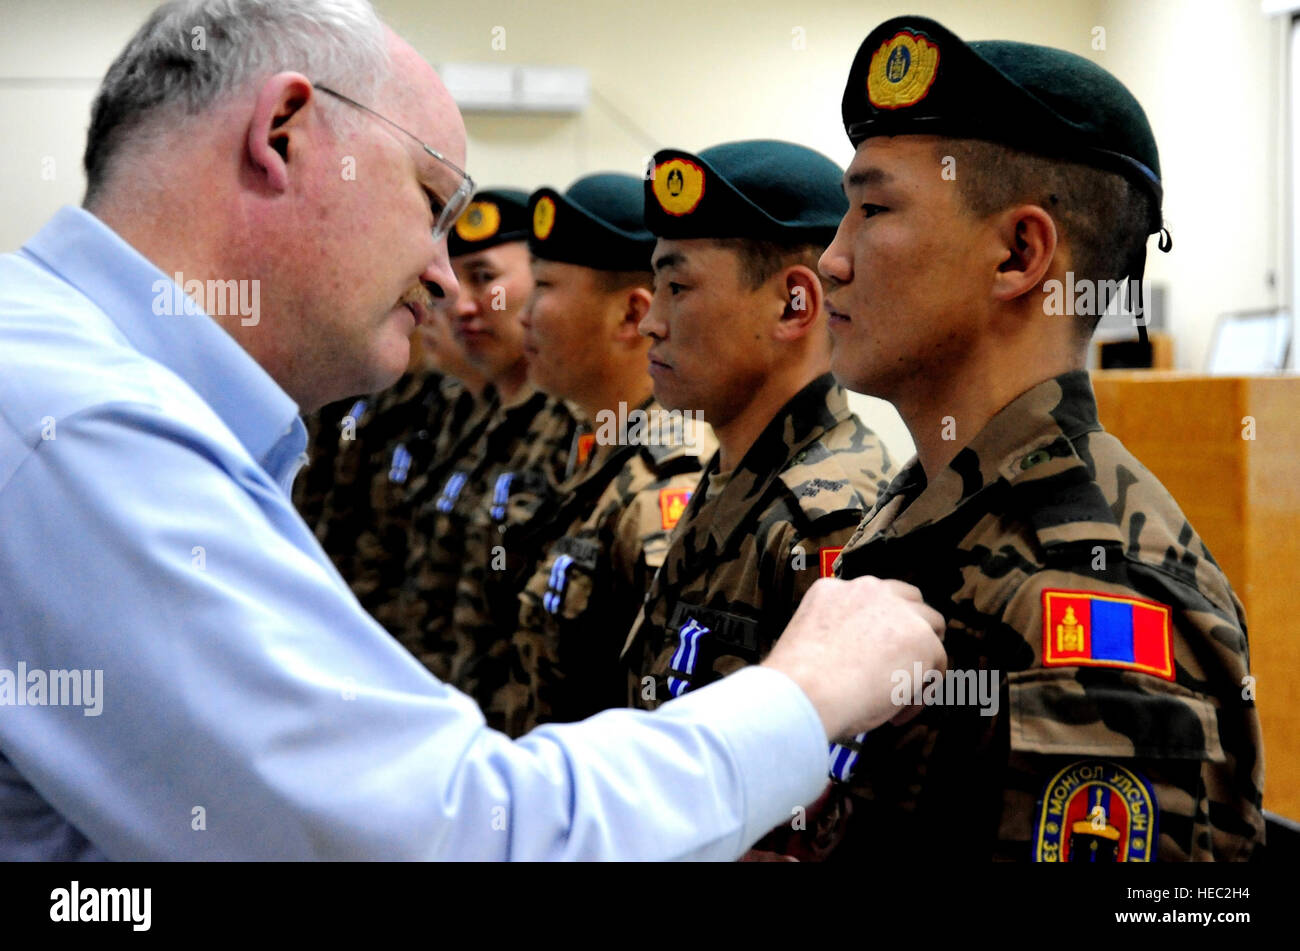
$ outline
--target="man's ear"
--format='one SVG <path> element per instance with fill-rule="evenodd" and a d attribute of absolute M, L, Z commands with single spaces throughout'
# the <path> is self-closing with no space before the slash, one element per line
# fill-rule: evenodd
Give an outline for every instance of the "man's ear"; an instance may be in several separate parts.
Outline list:
<path fill-rule="evenodd" d="M 263 177 L 268 188 L 277 192 L 284 192 L 288 186 L 288 165 L 295 151 L 291 146 L 291 140 L 299 130 L 305 117 L 304 109 L 315 100 L 315 92 L 310 81 L 300 73 L 282 72 L 265 80 L 258 92 L 248 131 L 248 155 L 254 170 Z"/>
<path fill-rule="evenodd" d="M 777 277 L 779 282 L 778 286 L 784 302 L 784 309 L 776 329 L 777 339 L 785 341 L 798 339 L 810 331 L 816 324 L 822 309 L 824 294 L 821 280 L 808 266 L 794 265 L 783 269 Z"/>
<path fill-rule="evenodd" d="M 996 226 L 998 239 L 1005 257 L 998 265 L 992 288 L 995 299 L 1009 302 L 1041 286 L 1056 254 L 1058 241 L 1056 225 L 1051 215 L 1038 205 L 1026 204 L 1010 209 L 1000 216 Z"/>
<path fill-rule="evenodd" d="M 649 310 L 652 300 L 652 294 L 646 287 L 635 286 L 628 289 L 622 299 L 623 314 L 615 330 L 615 340 L 621 344 L 640 346 L 646 342 L 646 338 L 642 338 L 638 331 L 638 326 Z"/>

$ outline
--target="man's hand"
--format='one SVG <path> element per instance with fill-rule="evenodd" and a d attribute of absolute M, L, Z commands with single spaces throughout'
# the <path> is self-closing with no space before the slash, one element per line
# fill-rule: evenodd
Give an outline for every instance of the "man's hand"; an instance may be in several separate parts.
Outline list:
<path fill-rule="evenodd" d="M 829 739 L 835 740 L 867 731 L 905 712 L 891 700 L 894 671 L 910 669 L 919 660 L 925 669 L 946 669 L 946 655 L 938 636 L 946 624 L 942 616 L 924 603 L 917 588 L 899 581 L 865 577 L 851 580 L 820 579 L 813 584 L 763 665 L 787 674 L 805 691 L 820 715 Z"/>

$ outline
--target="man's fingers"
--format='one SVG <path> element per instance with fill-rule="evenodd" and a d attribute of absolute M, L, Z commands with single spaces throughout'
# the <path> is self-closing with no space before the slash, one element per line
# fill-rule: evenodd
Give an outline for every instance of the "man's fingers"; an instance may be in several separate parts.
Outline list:
<path fill-rule="evenodd" d="M 925 603 L 921 591 L 915 586 L 897 579 L 873 579 L 889 593 L 920 606 L 919 611 L 921 616 L 936 634 L 941 634 L 946 626 L 946 621 L 938 612 Z"/>
<path fill-rule="evenodd" d="M 907 600 L 924 603 L 923 595 L 917 587 L 897 579 L 875 579 L 888 591 Z"/>
<path fill-rule="evenodd" d="M 918 610 L 923 620 L 927 622 L 936 635 L 941 635 L 946 627 L 946 622 L 943 616 L 936 610 L 922 602 Z"/>

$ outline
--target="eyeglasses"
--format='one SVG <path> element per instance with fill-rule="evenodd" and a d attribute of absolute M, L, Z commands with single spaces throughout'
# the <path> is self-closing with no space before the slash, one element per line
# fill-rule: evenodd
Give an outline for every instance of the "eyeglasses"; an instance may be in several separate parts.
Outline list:
<path fill-rule="evenodd" d="M 453 171 L 458 177 L 458 186 L 450 198 L 439 209 L 434 201 L 435 222 L 432 230 L 435 241 L 442 241 L 469 204 L 475 191 L 475 184 L 468 174 L 406 129 L 374 110 L 330 88 L 317 84 L 315 88 L 372 115 L 413 139 L 428 154 Z"/>

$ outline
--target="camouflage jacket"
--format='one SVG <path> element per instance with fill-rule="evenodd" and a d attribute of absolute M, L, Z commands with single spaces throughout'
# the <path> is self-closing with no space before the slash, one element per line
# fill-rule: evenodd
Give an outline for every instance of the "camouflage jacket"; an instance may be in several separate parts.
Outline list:
<path fill-rule="evenodd" d="M 393 628 L 393 596 L 404 573 L 409 515 L 407 506 L 409 477 L 437 464 L 438 447 L 446 445 L 473 410 L 476 399 L 459 381 L 437 372 L 404 375 L 393 387 L 374 397 L 332 403 L 311 418 L 311 465 L 295 487 L 295 502 L 322 545 L 365 608 L 387 626 Z"/>
<path fill-rule="evenodd" d="M 563 487 L 563 498 L 543 532 L 548 548 L 519 593 L 516 626 L 511 647 L 509 681 L 497 691 L 485 709 L 490 723 L 517 737 L 542 722 L 572 722 L 625 702 L 626 690 L 619 657 L 624 635 L 641 605 L 652 576 L 667 552 L 669 536 L 699 479 L 703 462 L 718 446 L 707 424 L 690 422 L 677 431 L 663 428 L 653 444 L 599 445 L 584 468 Z M 652 399 L 640 408 L 650 415 L 664 409 Z"/>
<path fill-rule="evenodd" d="M 709 497 L 708 480 L 718 472 L 719 457 L 715 455 L 681 519 L 624 648 L 632 705 L 650 708 L 763 658 L 783 631 L 804 594 L 817 578 L 830 574 L 834 559 L 887 483 L 892 468 L 884 444 L 849 410 L 845 391 L 826 373 L 803 388 L 782 408 L 755 441 L 719 492 Z M 798 832 L 782 827 L 763 839 L 755 848 L 806 858 L 821 858 L 843 831 L 843 801 L 822 801 L 815 819 Z"/>
<path fill-rule="evenodd" d="M 834 856 L 872 861 L 896 848 L 950 858 L 1062 861 L 1244 859 L 1261 839 L 1263 765 L 1258 714 L 1243 683 L 1249 672 L 1245 619 L 1227 580 L 1166 489 L 1099 424 L 1088 376 L 1077 371 L 1037 385 L 1004 408 L 929 484 L 915 460 L 898 476 L 841 555 L 837 569 L 842 578 L 873 575 L 909 580 L 948 619 L 945 641 L 950 670 L 941 676 L 896 675 L 899 693 L 927 702 L 918 718 L 900 727 L 886 725 L 832 752 L 832 776 L 849 779 L 853 806 L 848 835 Z"/>
<path fill-rule="evenodd" d="M 456 447 L 454 460 L 424 481 L 418 496 L 414 496 L 405 586 L 402 592 L 399 640 L 439 678 L 458 685 L 474 655 L 473 642 L 456 634 L 454 621 L 461 575 L 487 563 L 493 544 L 485 531 L 470 525 L 480 509 L 490 510 L 501 475 L 520 474 L 513 487 L 518 500 L 535 491 L 545 497 L 552 482 L 548 472 L 565 467 L 573 447 L 574 418 L 566 406 L 528 387 L 508 404 L 498 405 L 469 443 Z"/>
<path fill-rule="evenodd" d="M 473 505 L 466 508 L 464 564 L 457 581 L 450 634 L 456 650 L 450 672 L 450 682 L 474 698 L 486 714 L 491 727 L 501 729 L 503 725 L 494 713 L 494 703 L 509 678 L 509 641 L 517 623 L 518 593 L 551 539 L 563 527 L 556 524 L 567 482 L 585 463 L 592 445 L 571 406 L 564 401 L 548 397 L 534 420 L 520 453 L 512 460 L 488 467 Z"/>

